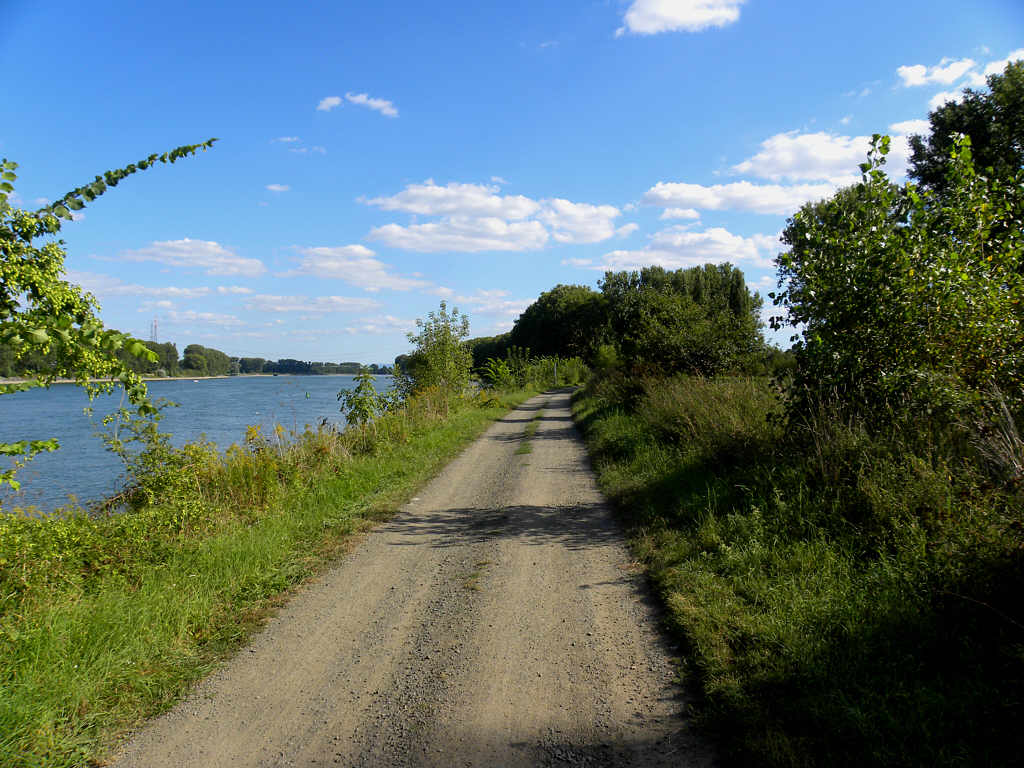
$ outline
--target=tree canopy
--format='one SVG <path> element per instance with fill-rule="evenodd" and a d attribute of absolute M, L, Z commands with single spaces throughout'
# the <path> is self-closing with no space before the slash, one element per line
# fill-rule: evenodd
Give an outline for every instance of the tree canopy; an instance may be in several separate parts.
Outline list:
<path fill-rule="evenodd" d="M 1011 178 L 1024 166 L 1024 60 L 1008 64 L 1003 73 L 988 76 L 988 91 L 967 89 L 961 102 L 950 101 L 929 113 L 931 129 L 929 136 L 911 136 L 910 143 L 912 152 L 909 175 L 923 186 L 935 190 L 943 190 L 946 185 L 956 138 L 961 134 L 970 136 L 974 167 L 981 173 L 987 173 L 990 167 L 997 177 Z"/>

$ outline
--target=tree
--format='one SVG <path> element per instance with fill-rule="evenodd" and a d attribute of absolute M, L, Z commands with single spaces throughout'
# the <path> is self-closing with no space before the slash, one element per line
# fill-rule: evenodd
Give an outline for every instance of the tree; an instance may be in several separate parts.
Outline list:
<path fill-rule="evenodd" d="M 15 370 L 31 359 L 45 359 L 45 364 L 29 366 L 25 372 L 27 381 L 0 385 L 0 395 L 51 384 L 58 378 L 71 378 L 92 397 L 120 384 L 140 417 L 156 418 L 159 411 L 148 401 L 145 383 L 116 354 L 125 347 L 133 356 L 155 362 L 157 356 L 140 341 L 104 327 L 98 316 L 99 307 L 96 298 L 64 279 L 64 241 L 51 239 L 39 246 L 35 241 L 58 234 L 62 222 L 130 175 L 159 163 L 171 163 L 211 147 L 216 138 L 200 144 L 183 146 L 163 154 L 155 154 L 121 169 L 108 171 L 87 184 L 70 191 L 51 204 L 33 213 L 13 206 L 10 201 L 17 164 L 4 158 L 0 163 L 0 343 Z M 40 440 L 0 441 L 0 454 L 13 458 L 13 466 L 0 473 L 0 483 L 17 487 L 16 471 L 39 452 L 57 450 L 56 439 Z"/>
<path fill-rule="evenodd" d="M 450 396 L 461 394 L 468 383 L 473 356 L 464 341 L 469 332 L 469 319 L 455 308 L 448 312 L 446 302 L 441 301 L 439 312 L 429 312 L 427 320 L 417 319 L 418 333 L 408 333 L 408 339 L 416 347 L 402 367 L 396 357 L 396 368 L 401 368 L 396 375 L 396 384 L 404 396 L 430 388 L 436 388 L 447 401 Z"/>
<path fill-rule="evenodd" d="M 254 357 L 242 357 L 240 360 L 240 368 L 241 372 L 246 374 L 261 373 L 264 369 L 265 359 Z"/>
<path fill-rule="evenodd" d="M 1003 73 L 990 75 L 987 80 L 989 92 L 967 89 L 961 102 L 948 102 L 929 113 L 931 132 L 927 137 L 916 135 L 909 138 L 912 151 L 909 175 L 924 187 L 938 191 L 945 189 L 956 138 L 961 134 L 970 136 L 974 167 L 984 174 L 990 169 L 999 178 L 1010 178 L 1024 166 L 1024 60 L 1008 64 Z"/>
<path fill-rule="evenodd" d="M 606 304 L 611 337 L 628 364 L 635 368 L 655 370 L 665 373 L 686 372 L 709 376 L 744 367 L 763 347 L 759 317 L 760 297 L 747 289 L 742 272 L 728 264 L 700 266 L 668 272 L 660 267 L 647 267 L 638 272 L 607 272 L 601 284 Z"/>
<path fill-rule="evenodd" d="M 541 294 L 516 320 L 513 328 L 509 335 L 509 344 L 527 348 L 537 355 L 590 358 L 601 339 L 606 321 L 605 296 L 585 286 L 561 284 Z"/>
<path fill-rule="evenodd" d="M 1020 170 L 1008 180 L 979 176 L 973 168 L 970 139 L 962 136 L 954 146 L 941 194 L 907 183 L 901 187 L 891 183 L 882 169 L 890 140 L 876 135 L 866 163 L 862 164 L 862 181 L 821 202 L 805 205 L 789 222 L 782 237 L 790 249 L 778 257 L 781 289 L 774 302 L 786 309 L 790 323 L 806 327 L 795 348 L 798 363 L 793 402 L 797 408 L 809 393 L 838 393 L 850 408 L 877 418 L 896 411 L 923 416 L 939 412 L 961 413 L 996 387 L 1019 409 L 1024 402 L 1024 276 L 1020 267 L 1024 246 L 1024 175 Z"/>

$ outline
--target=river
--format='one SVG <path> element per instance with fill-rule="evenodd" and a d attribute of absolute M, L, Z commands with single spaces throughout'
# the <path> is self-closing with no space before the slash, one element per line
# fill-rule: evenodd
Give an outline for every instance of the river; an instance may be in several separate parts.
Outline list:
<path fill-rule="evenodd" d="M 119 489 L 124 478 L 124 468 L 120 459 L 106 450 L 96 432 L 102 416 L 115 410 L 121 405 L 121 391 L 95 399 L 93 420 L 82 413 L 90 404 L 84 390 L 71 384 L 57 384 L 48 389 L 36 389 L 0 397 L 0 440 L 12 441 L 57 438 L 62 446 L 55 453 L 41 454 L 17 474 L 23 486 L 16 494 L 5 486 L 0 492 L 4 509 L 30 505 L 47 512 L 67 503 L 71 495 L 83 504 L 107 498 Z M 336 398 L 339 390 L 352 388 L 354 377 L 347 375 L 317 376 L 247 376 L 216 379 L 151 381 L 148 385 L 151 399 L 165 398 L 180 405 L 165 409 L 160 431 L 170 433 L 173 445 L 180 446 L 203 435 L 223 450 L 233 443 L 242 443 L 247 426 L 261 424 L 266 435 L 278 424 L 289 430 L 302 430 L 305 425 L 315 426 L 325 420 L 340 427 L 346 423 Z M 375 377 L 375 388 L 382 392 L 391 387 L 391 377 Z M 5 470 L 10 463 L 0 463 Z"/>

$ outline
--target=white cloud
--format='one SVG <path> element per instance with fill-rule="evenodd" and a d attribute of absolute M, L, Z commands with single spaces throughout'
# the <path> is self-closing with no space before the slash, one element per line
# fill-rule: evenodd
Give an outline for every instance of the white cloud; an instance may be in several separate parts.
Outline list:
<path fill-rule="evenodd" d="M 277 192 L 275 193 L 285 192 L 290 190 L 290 186 L 281 184 L 269 184 L 265 187 L 268 191 Z"/>
<path fill-rule="evenodd" d="M 615 234 L 619 237 L 626 237 L 639 229 L 639 225 L 635 222 L 631 222 L 616 229 Z"/>
<path fill-rule="evenodd" d="M 218 294 L 225 295 L 241 295 L 252 294 L 253 292 L 250 288 L 242 286 L 231 285 L 233 286 L 218 286 L 216 290 Z"/>
<path fill-rule="evenodd" d="M 829 183 L 784 186 L 775 184 L 763 185 L 753 184 L 747 180 L 728 184 L 707 186 L 698 184 L 667 182 L 660 182 L 646 192 L 643 199 L 644 204 L 670 208 L 694 208 L 708 210 L 731 210 L 748 211 L 765 214 L 787 215 L 796 212 L 805 202 L 823 199 L 836 192 L 836 185 Z"/>
<path fill-rule="evenodd" d="M 509 183 L 507 180 L 500 176 L 491 176 L 491 181 L 496 184 L 501 185 L 505 185 Z"/>
<path fill-rule="evenodd" d="M 158 241 L 145 248 L 123 252 L 120 258 L 130 261 L 151 261 L 178 267 L 192 267 L 204 269 L 208 275 L 240 275 L 252 277 L 259 275 L 266 271 L 261 260 L 241 257 L 213 241 L 204 241 L 185 238 L 177 241 Z"/>
<path fill-rule="evenodd" d="M 440 187 L 431 178 L 420 184 L 410 184 L 401 192 L 393 196 L 372 198 L 363 202 L 391 211 L 401 211 L 423 215 L 450 215 L 499 217 L 505 219 L 524 219 L 540 210 L 540 203 L 523 196 L 499 196 L 499 187 L 476 184 L 452 182 Z"/>
<path fill-rule="evenodd" d="M 326 148 L 322 146 L 317 145 L 310 147 L 295 147 L 289 148 L 289 152 L 300 154 L 318 154 L 325 155 L 327 152 Z"/>
<path fill-rule="evenodd" d="M 298 136 L 283 136 L 272 139 L 272 142 L 289 143 L 294 143 L 302 141 Z"/>
<path fill-rule="evenodd" d="M 321 100 L 316 108 L 317 111 L 329 111 L 341 105 L 342 101 L 341 97 L 335 96 L 329 96 L 331 97 L 326 97 Z"/>
<path fill-rule="evenodd" d="M 844 126 L 849 124 L 852 120 L 852 115 L 845 115 L 844 117 L 840 118 L 839 123 Z"/>
<path fill-rule="evenodd" d="M 784 179 L 807 181 L 828 181 L 834 184 L 849 184 L 856 180 L 857 167 L 865 158 L 870 145 L 870 138 L 866 136 L 847 137 L 824 132 L 804 133 L 794 131 L 775 135 L 763 141 L 759 153 L 731 168 L 735 172 L 752 175 L 778 182 Z"/>
<path fill-rule="evenodd" d="M 912 135 L 926 135 L 930 133 L 931 125 L 929 121 L 925 119 L 917 119 L 913 120 L 908 120 L 894 123 L 889 126 L 889 130 L 895 135 L 901 135 L 905 136 Z"/>
<path fill-rule="evenodd" d="M 991 62 L 985 66 L 982 74 L 986 78 L 993 74 L 1002 74 L 1008 64 L 1015 61 L 1024 59 L 1024 47 L 1010 52 L 1006 58 L 996 61 Z M 983 79 L 982 85 L 985 84 Z"/>
<path fill-rule="evenodd" d="M 949 85 L 957 81 L 976 66 L 976 62 L 969 58 L 954 60 L 945 57 L 938 65 L 929 67 L 922 65 L 899 66 L 897 72 L 904 87 L 922 86 L 932 84 Z"/>
<path fill-rule="evenodd" d="M 124 282 L 118 277 L 96 273 L 69 270 L 66 275 L 69 281 L 98 296 L 165 296 L 189 299 L 208 295 L 211 290 L 207 287 L 185 288 L 170 286 L 146 286 Z"/>
<path fill-rule="evenodd" d="M 659 217 L 661 220 L 678 219 L 687 219 L 696 220 L 700 218 L 699 212 L 693 208 L 666 208 Z"/>
<path fill-rule="evenodd" d="M 380 315 L 375 317 L 363 318 L 355 324 L 342 328 L 342 332 L 351 335 L 362 335 L 366 334 L 383 335 L 404 332 L 416 326 L 414 321 L 401 319 L 392 315 Z"/>
<path fill-rule="evenodd" d="M 77 222 L 84 220 L 86 218 L 86 214 L 84 212 L 80 212 L 72 211 L 70 214 L 72 221 Z"/>
<path fill-rule="evenodd" d="M 696 32 L 712 27 L 723 27 L 738 21 L 740 14 L 740 7 L 745 0 L 634 0 L 625 13 L 623 26 L 616 30 L 617 37 L 628 32 L 639 35 L 647 35 L 680 30 L 691 32 Z"/>
<path fill-rule="evenodd" d="M 50 199 L 43 197 L 38 197 L 33 200 L 33 204 L 40 206 L 46 206 L 50 204 Z"/>
<path fill-rule="evenodd" d="M 502 251 L 524 251 L 542 247 L 548 241 L 548 233 L 538 221 L 517 221 L 511 222 L 495 217 L 480 217 L 450 216 L 438 222 L 405 226 L 390 224 L 372 229 L 369 238 L 397 248 L 422 252 L 454 251 L 461 252 Z"/>
<path fill-rule="evenodd" d="M 374 293 L 380 289 L 403 290 L 426 287 L 431 284 L 424 280 L 397 275 L 391 272 L 389 266 L 375 258 L 375 252 L 364 246 L 356 244 L 346 246 L 298 248 L 299 252 L 303 254 L 299 267 L 282 275 L 289 276 L 302 274 L 333 279 L 339 279 Z"/>
<path fill-rule="evenodd" d="M 593 205 L 585 203 L 574 203 L 564 199 L 556 198 L 545 201 L 545 207 L 538 213 L 537 218 L 551 229 L 551 235 L 557 243 L 593 243 L 608 239 L 615 234 L 614 219 L 622 214 L 616 207 L 609 205 Z"/>
<path fill-rule="evenodd" d="M 469 307 L 475 315 L 495 316 L 515 319 L 534 301 L 530 299 L 508 299 L 508 291 L 501 289 L 493 289 L 489 290 L 481 289 L 474 294 L 466 296 L 452 296 L 449 303 L 463 307 Z"/>
<path fill-rule="evenodd" d="M 388 117 L 398 117 L 398 110 L 391 101 L 370 97 L 365 93 L 355 94 L 348 92 L 346 95 L 347 100 L 351 103 L 367 107 L 378 112 Z"/>
<path fill-rule="evenodd" d="M 772 261 L 778 250 L 778 235 L 757 235 L 746 237 L 736 235 L 722 228 L 713 228 L 700 232 L 692 232 L 680 227 L 671 227 L 655 234 L 647 247 L 637 250 L 616 250 L 606 254 L 599 264 L 586 264 L 584 259 L 574 265 L 596 270 L 631 270 L 653 265 L 671 269 L 726 262 L 741 266 L 745 264 L 760 268 L 772 268 Z"/>
<path fill-rule="evenodd" d="M 377 308 L 380 304 L 373 299 L 335 296 L 321 296 L 317 297 L 269 295 L 258 294 L 251 297 L 246 303 L 246 308 L 253 311 L 278 313 L 289 312 L 305 312 L 318 314 L 336 312 L 362 311 Z"/>
<path fill-rule="evenodd" d="M 934 110 L 945 105 L 948 102 L 952 102 L 957 103 L 961 101 L 964 95 L 963 89 L 954 91 L 943 91 L 936 94 L 929 100 L 929 109 Z"/>
<path fill-rule="evenodd" d="M 166 312 L 166 320 L 172 324 L 199 323 L 224 327 L 229 326 L 240 326 L 245 324 L 239 318 L 233 315 L 208 312 L 202 312 L 191 310 L 182 311 L 170 310 Z"/>

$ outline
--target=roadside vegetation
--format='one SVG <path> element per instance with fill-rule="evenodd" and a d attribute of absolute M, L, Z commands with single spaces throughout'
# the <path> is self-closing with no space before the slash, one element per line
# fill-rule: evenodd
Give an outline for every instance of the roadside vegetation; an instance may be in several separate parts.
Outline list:
<path fill-rule="evenodd" d="M 141 342 L 102 327 L 93 298 L 65 279 L 61 243 L 33 244 L 33 239 L 57 232 L 60 221 L 124 177 L 160 161 L 170 162 L 210 146 L 210 142 L 152 157 L 72 192 L 44 211 L 31 214 L 9 206 L 15 164 L 4 161 L 0 199 L 3 288 L 0 292 L 0 340 L 20 361 L 46 361 L 28 369 L 28 380 L 0 385 L 0 395 L 50 384 L 59 377 L 70 377 L 93 394 L 122 385 L 129 404 L 104 420 L 107 447 L 125 460 L 128 482 L 123 492 L 99 509 L 64 508 L 49 516 L 5 510 L 0 515 L 0 766 L 76 766 L 100 764 L 120 733 L 172 705 L 186 688 L 247 639 L 291 588 L 317 572 L 350 545 L 353 535 L 391 513 L 507 409 L 530 396 L 539 384 L 532 375 L 470 388 L 471 357 L 464 344 L 469 321 L 443 304 L 409 335 L 416 364 L 399 373 L 394 391 L 377 393 L 369 367 L 358 372 L 353 388 L 338 395 L 348 428 L 308 427 L 300 431 L 249 429 L 243 441 L 220 453 L 213 444 L 193 443 L 176 450 L 159 430 L 162 403 L 150 401 L 136 368 L 126 362 L 124 352 L 156 364 L 158 355 Z M 0 480 L 17 488 L 16 470 L 40 450 L 58 450 L 57 440 L 0 443 L 0 453 L 13 459 Z M 216 358 L 195 349 L 185 353 Z"/>
<path fill-rule="evenodd" d="M 794 326 L 794 347 L 789 355 L 760 355 L 774 370 L 774 377 L 755 376 L 758 353 L 710 371 L 698 354 L 706 329 L 699 324 L 674 357 L 643 337 L 622 342 L 609 324 L 611 353 L 592 352 L 600 370 L 573 403 L 605 492 L 612 498 L 667 610 L 668 626 L 686 648 L 683 676 L 702 695 L 696 710 L 731 764 L 789 766 L 1012 765 L 1024 750 L 1024 472 L 1024 317 L 1022 276 L 1024 181 L 1019 163 L 978 169 L 972 157 L 992 157 L 991 140 L 1021 146 L 1020 114 L 1024 114 L 1024 62 L 989 80 L 990 91 L 932 112 L 933 137 L 959 131 L 959 138 L 915 141 L 916 182 L 896 186 L 883 172 L 889 139 L 877 136 L 859 183 L 795 213 L 783 235 L 776 327 Z"/>

